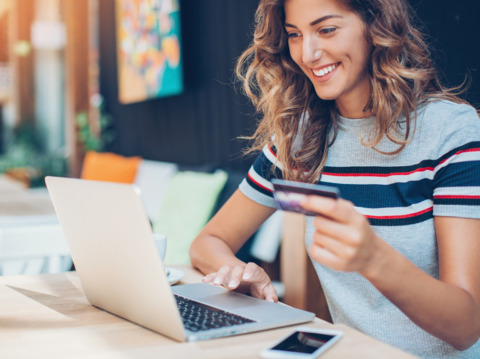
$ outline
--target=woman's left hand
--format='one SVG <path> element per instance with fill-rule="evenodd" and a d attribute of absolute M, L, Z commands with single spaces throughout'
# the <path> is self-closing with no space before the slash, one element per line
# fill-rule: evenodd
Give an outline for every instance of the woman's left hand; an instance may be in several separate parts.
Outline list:
<path fill-rule="evenodd" d="M 378 245 L 381 240 L 373 231 L 367 219 L 362 215 L 356 211 L 352 203 L 343 199 L 332 199 L 311 195 L 301 204 L 305 209 L 318 213 L 314 220 L 315 232 L 313 236 L 313 243 L 310 249 L 310 253 L 313 259 L 324 265 L 336 270 L 365 274 L 373 269 L 378 252 Z"/>

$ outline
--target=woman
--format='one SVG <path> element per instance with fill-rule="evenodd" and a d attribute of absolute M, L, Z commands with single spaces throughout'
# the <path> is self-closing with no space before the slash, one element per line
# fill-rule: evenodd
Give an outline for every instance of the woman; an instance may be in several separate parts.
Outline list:
<path fill-rule="evenodd" d="M 404 0 L 261 0 L 257 11 L 254 41 L 239 60 L 237 70 L 247 93 L 264 117 L 255 133 L 256 149 L 264 148 L 239 189 L 196 238 L 190 249 L 192 264 L 208 275 L 203 281 L 249 292 L 256 297 L 277 301 L 276 293 L 266 273 L 253 263 L 243 263 L 233 255 L 255 231 L 275 210 L 270 179 L 279 178 L 338 186 L 343 198 L 337 201 L 312 195 L 301 205 L 319 215 L 306 217 L 306 246 L 322 284 L 334 323 L 346 324 L 418 356 L 428 358 L 480 358 L 480 122 L 477 112 L 440 84 L 420 32 L 412 26 L 409 10 Z"/>

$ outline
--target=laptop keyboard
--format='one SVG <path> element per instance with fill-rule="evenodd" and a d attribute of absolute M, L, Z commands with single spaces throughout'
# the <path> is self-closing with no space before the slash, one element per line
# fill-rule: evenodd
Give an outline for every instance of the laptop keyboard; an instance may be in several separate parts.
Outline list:
<path fill-rule="evenodd" d="M 231 326 L 247 323 L 251 323 L 255 321 L 247 318 L 201 303 L 183 297 L 178 295 L 174 295 L 185 327 L 187 329 L 194 332 L 205 330 Z"/>

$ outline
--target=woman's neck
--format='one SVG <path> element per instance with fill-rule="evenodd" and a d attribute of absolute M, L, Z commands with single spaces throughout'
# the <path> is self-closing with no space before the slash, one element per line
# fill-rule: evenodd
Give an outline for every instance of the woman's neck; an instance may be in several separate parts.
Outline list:
<path fill-rule="evenodd" d="M 352 119 L 371 117 L 372 113 L 370 109 L 367 109 L 371 94 L 370 87 L 368 83 L 364 86 L 360 87 L 353 91 L 348 92 L 339 97 L 335 100 L 337 108 L 341 116 Z"/>
<path fill-rule="evenodd" d="M 367 109 L 364 110 L 365 106 L 345 106 L 341 103 L 338 100 L 336 104 L 339 113 L 343 117 L 351 119 L 360 119 L 369 117 L 373 116 L 371 110 Z"/>

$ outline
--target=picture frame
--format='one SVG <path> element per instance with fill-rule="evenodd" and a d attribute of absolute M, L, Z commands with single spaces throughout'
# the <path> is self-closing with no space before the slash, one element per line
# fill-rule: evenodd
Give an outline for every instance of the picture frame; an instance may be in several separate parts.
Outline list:
<path fill-rule="evenodd" d="M 183 92 L 183 77 L 181 39 L 180 7 L 179 0 L 116 0 L 116 24 L 118 75 L 118 99 L 123 104 L 134 103 L 156 98 L 175 95 Z"/>

